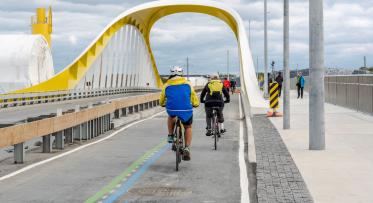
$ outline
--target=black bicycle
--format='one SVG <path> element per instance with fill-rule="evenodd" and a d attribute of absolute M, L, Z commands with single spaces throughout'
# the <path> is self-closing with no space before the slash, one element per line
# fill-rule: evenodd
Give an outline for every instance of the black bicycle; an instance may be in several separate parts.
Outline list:
<path fill-rule="evenodd" d="M 176 155 L 176 171 L 180 170 L 179 169 L 179 165 L 181 162 L 183 154 L 183 151 L 185 147 L 185 130 L 183 125 L 180 119 L 177 116 L 173 134 L 174 132 L 174 138 L 172 146 L 172 150 L 174 150 Z"/>
<path fill-rule="evenodd" d="M 219 107 L 214 107 L 211 109 L 213 109 L 212 126 L 211 124 L 212 128 L 212 133 L 214 140 L 214 149 L 217 150 L 217 143 L 219 139 L 221 131 L 220 133 L 220 131 L 218 119 L 218 115 Z"/>

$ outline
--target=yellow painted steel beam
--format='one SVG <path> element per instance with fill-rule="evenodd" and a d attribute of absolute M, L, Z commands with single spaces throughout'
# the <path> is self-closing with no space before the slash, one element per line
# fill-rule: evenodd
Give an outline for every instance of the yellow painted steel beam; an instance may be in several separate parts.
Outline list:
<path fill-rule="evenodd" d="M 246 35 L 242 29 L 242 24 L 237 26 L 237 19 L 232 15 L 232 11 L 228 11 L 218 6 L 215 7 L 216 2 L 208 1 L 185 1 L 160 1 L 147 3 L 136 7 L 123 13 L 114 20 L 79 57 L 62 71 L 52 78 L 35 86 L 16 91 L 13 93 L 41 92 L 67 90 L 75 88 L 81 79 L 83 79 L 85 74 L 89 69 L 97 57 L 99 56 L 110 39 L 123 25 L 130 24 L 136 26 L 144 36 L 151 59 L 154 73 L 156 77 L 158 87 L 162 87 L 163 84 L 161 80 L 151 48 L 149 39 L 152 26 L 161 18 L 175 13 L 192 12 L 210 15 L 218 18 L 225 22 L 232 29 L 238 41 L 240 31 L 242 35 Z M 241 66 L 251 66 L 250 61 L 248 61 L 241 56 Z M 241 48 L 242 44 L 238 43 L 239 49 L 247 51 L 248 47 Z M 241 31 L 237 30 L 239 26 L 241 26 Z"/>
<path fill-rule="evenodd" d="M 48 17 L 46 17 L 46 12 L 45 8 L 37 8 L 36 11 L 36 16 L 32 18 L 31 24 L 32 28 L 32 34 L 39 34 L 44 36 L 48 43 L 49 47 L 51 47 L 51 43 L 52 25 L 52 10 L 49 6 Z"/>

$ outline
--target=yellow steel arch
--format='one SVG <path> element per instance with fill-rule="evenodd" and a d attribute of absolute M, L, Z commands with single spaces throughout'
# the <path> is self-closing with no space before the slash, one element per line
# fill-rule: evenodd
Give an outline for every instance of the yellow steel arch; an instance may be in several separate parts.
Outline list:
<path fill-rule="evenodd" d="M 152 2 L 140 5 L 123 13 L 114 20 L 75 61 L 54 77 L 49 80 L 28 88 L 16 91 L 17 93 L 55 91 L 73 89 L 84 76 L 95 60 L 100 54 L 112 36 L 124 25 L 129 24 L 136 26 L 143 35 L 146 41 L 148 49 L 151 59 L 154 73 L 157 78 L 157 84 L 159 88 L 163 85 L 159 75 L 149 42 L 150 32 L 152 27 L 156 21 L 165 16 L 177 13 L 190 12 L 205 14 L 217 17 L 226 23 L 234 32 L 238 42 L 239 50 L 241 61 L 241 80 L 243 91 L 252 93 L 248 95 L 251 105 L 262 107 L 265 103 L 260 94 L 257 84 L 254 70 L 251 55 L 248 45 L 246 33 L 244 29 L 243 23 L 237 13 L 224 5 L 216 2 L 204 0 L 167 0 Z"/>

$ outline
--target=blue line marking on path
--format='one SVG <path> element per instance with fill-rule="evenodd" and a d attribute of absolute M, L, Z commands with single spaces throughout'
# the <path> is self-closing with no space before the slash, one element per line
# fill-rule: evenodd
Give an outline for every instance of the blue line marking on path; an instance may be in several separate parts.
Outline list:
<path fill-rule="evenodd" d="M 112 194 L 104 200 L 104 203 L 111 203 L 115 201 L 119 198 L 125 195 L 129 190 L 137 181 L 148 169 L 155 161 L 159 159 L 166 150 L 169 149 L 169 144 L 167 144 L 157 152 L 140 167 L 127 181 L 123 184 Z"/>

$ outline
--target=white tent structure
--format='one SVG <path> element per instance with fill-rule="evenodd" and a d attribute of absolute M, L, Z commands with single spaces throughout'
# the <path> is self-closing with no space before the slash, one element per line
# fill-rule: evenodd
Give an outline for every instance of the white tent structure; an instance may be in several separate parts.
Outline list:
<path fill-rule="evenodd" d="M 32 86 L 48 79 L 54 75 L 53 62 L 51 51 L 46 41 L 42 35 L 0 35 L 0 93 L 6 93 L 14 90 Z"/>

